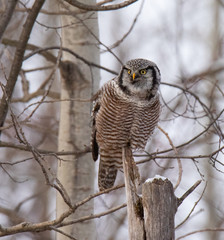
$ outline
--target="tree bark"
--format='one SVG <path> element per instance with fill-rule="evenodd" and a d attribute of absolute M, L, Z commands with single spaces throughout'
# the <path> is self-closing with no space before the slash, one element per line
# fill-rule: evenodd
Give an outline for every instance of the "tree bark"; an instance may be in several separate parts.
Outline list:
<path fill-rule="evenodd" d="M 7 5 L 5 10 L 6 11 L 2 13 L 0 17 L 0 42 L 1 44 L 1 40 L 4 33 L 8 25 L 13 14 L 15 8 L 18 1 L 19 0 L 8 0 Z"/>
<path fill-rule="evenodd" d="M 7 81 L 0 104 L 0 127 L 2 127 L 5 121 L 6 116 L 8 111 L 8 102 L 9 104 L 13 93 L 13 92 L 17 79 L 19 72 L 21 68 L 26 47 L 28 41 L 34 24 L 41 8 L 44 3 L 44 0 L 36 0 L 33 5 L 31 10 L 30 10 L 25 23 L 23 26 L 23 30 L 20 36 L 18 44 L 16 48 L 16 50 L 13 61 Z"/>
<path fill-rule="evenodd" d="M 124 147 L 126 148 L 122 148 L 122 156 L 124 173 L 125 185 L 127 204 L 128 221 L 129 239 L 132 240 L 144 240 L 145 238 L 144 222 L 143 217 L 143 211 L 141 198 L 137 193 L 136 185 L 139 178 L 139 175 L 137 167 L 133 159 L 132 154 L 130 147 Z"/>
<path fill-rule="evenodd" d="M 175 235 L 174 222 L 175 215 L 177 208 L 177 199 L 174 194 L 174 190 L 172 184 L 168 179 L 156 178 L 151 181 L 147 181 L 143 184 L 142 191 L 142 199 L 137 193 L 136 185 L 139 179 L 139 173 L 132 156 L 131 148 L 127 147 L 122 149 L 122 156 L 124 172 L 127 207 L 128 217 L 129 239 L 132 240 L 174 240 Z"/>
<path fill-rule="evenodd" d="M 71 101 L 61 101 L 58 150 L 61 151 L 77 151 L 85 149 L 85 147 L 90 145 L 90 141 L 91 131 L 90 127 L 91 117 L 91 101 L 80 101 L 77 99 L 91 99 L 92 94 L 95 93 L 99 85 L 99 69 L 92 68 L 68 53 L 64 51 L 61 67 L 62 82 L 61 87 L 61 99 L 71 99 Z M 86 12 L 76 16 L 68 15 L 62 15 L 62 26 L 66 26 L 62 30 L 62 45 L 78 54 L 89 61 L 99 64 L 99 51 L 97 47 L 98 27 L 98 22 L 96 14 Z M 92 161 L 90 153 L 86 153 L 81 155 L 72 155 L 64 157 L 58 164 L 58 178 L 67 192 L 72 204 L 83 199 L 93 193 L 95 172 L 94 161 Z M 74 224 L 60 229 L 78 239 L 95 239 L 95 228 L 94 221 Z M 75 219 L 84 216 L 89 215 L 93 213 L 93 201 L 91 201 L 76 210 L 76 211 L 69 219 Z M 57 216 L 60 216 L 68 207 L 62 198 L 58 194 L 57 199 Z M 61 240 L 68 238 L 64 235 L 58 234 L 56 239 Z M 68 11 L 73 10 L 78 10 L 73 7 L 66 5 L 65 7 Z M 88 3 L 95 3 L 95 0 L 92 0 Z"/>
<path fill-rule="evenodd" d="M 214 228 L 220 224 L 221 226 L 217 210 L 212 203 L 213 197 L 217 195 L 217 189 L 215 185 L 214 178 L 216 174 L 216 169 L 212 167 L 212 163 L 207 161 L 203 163 L 205 170 L 205 174 L 207 183 L 206 191 L 204 197 L 208 201 L 205 201 L 206 205 L 207 216 L 206 222 L 204 228 Z M 219 28 L 220 30 L 220 15 L 219 2 L 212 0 L 208 3 L 210 4 L 209 12 L 211 18 L 211 22 L 210 31 L 206 44 L 210 44 L 211 64 L 212 64 L 221 58 L 220 43 L 221 42 Z M 215 117 L 216 112 L 218 108 L 217 103 L 219 102 L 218 97 L 217 89 L 215 86 L 219 85 L 219 79 L 217 74 L 210 74 L 209 81 L 205 83 L 205 97 L 204 95 L 205 100 L 210 107 L 210 111 L 213 115 Z M 207 240 L 211 239 L 218 240 L 220 235 L 218 231 L 206 232 L 204 239 Z M 214 139 L 216 139 L 215 135 L 212 130 L 209 134 L 206 135 L 205 142 L 214 142 Z M 213 144 L 208 144 L 204 150 L 204 153 L 210 155 L 215 149 Z M 212 120 L 210 118 L 208 123 L 207 121 L 205 124 L 211 124 Z"/>
<path fill-rule="evenodd" d="M 174 220 L 177 207 L 177 203 L 172 184 L 168 179 L 163 180 L 160 178 L 156 178 L 151 182 L 144 182 L 142 190 L 142 199 L 144 211 L 144 220 L 146 235 L 146 240 L 175 240 L 175 235 Z"/>

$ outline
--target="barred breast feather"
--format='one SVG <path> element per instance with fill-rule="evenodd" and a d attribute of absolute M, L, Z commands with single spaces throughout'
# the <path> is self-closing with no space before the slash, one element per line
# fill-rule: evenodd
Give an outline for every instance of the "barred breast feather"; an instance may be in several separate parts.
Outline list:
<path fill-rule="evenodd" d="M 133 150 L 139 150 L 144 149 L 149 138 L 158 122 L 160 111 L 160 103 L 158 93 L 149 100 L 137 100 L 126 94 L 120 89 L 117 77 L 104 85 L 102 89 L 95 95 L 95 103 L 92 116 L 93 118 L 92 145 L 93 160 L 97 160 L 98 154 L 100 154 L 100 162 L 98 178 L 98 184 L 100 190 L 106 189 L 112 187 L 116 178 L 117 170 L 122 167 L 122 147 L 130 145 Z"/>

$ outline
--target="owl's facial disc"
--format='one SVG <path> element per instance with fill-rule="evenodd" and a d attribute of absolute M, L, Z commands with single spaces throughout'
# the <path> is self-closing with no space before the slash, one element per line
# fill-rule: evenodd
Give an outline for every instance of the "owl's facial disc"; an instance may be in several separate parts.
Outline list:
<path fill-rule="evenodd" d="M 155 63 L 152 62 L 144 59 L 135 59 L 129 61 L 123 66 L 120 74 L 118 79 L 119 85 L 123 92 L 128 95 L 139 99 L 146 99 L 148 100 L 156 94 L 160 81 L 160 73 L 158 68 Z"/>

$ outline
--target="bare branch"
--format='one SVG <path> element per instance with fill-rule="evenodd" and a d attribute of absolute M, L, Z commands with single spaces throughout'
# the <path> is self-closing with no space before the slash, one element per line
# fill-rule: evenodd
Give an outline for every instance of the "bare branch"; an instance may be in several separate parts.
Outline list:
<path fill-rule="evenodd" d="M 143 8 L 144 1 L 142 1 L 141 5 L 138 12 L 133 21 L 130 27 L 127 32 L 123 35 L 124 36 L 112 45 L 108 47 L 110 50 L 117 47 L 127 38 L 134 28 L 141 13 Z"/>
<path fill-rule="evenodd" d="M 221 232 L 219 231 L 224 232 L 224 228 L 205 228 L 207 229 L 202 229 L 188 233 L 184 235 L 181 235 L 183 236 L 177 238 L 176 240 L 178 240 L 182 239 L 191 235 L 193 235 L 197 233 L 208 232 Z"/>
<path fill-rule="evenodd" d="M 61 50 L 69 53 L 78 59 L 82 61 L 89 66 L 95 67 L 106 71 L 116 75 L 118 73 L 114 71 L 107 68 L 94 63 L 89 61 L 81 56 L 77 54 L 68 48 L 56 46 L 51 46 L 53 47 L 42 48 L 38 48 L 34 51 L 26 56 L 24 59 L 25 60 L 29 58 L 38 53 L 44 52 L 48 50 L 61 49 L 63 49 Z M 63 62 L 60 63 L 63 64 Z"/>
<path fill-rule="evenodd" d="M 186 191 L 182 197 L 178 198 L 178 204 L 177 202 L 178 208 L 184 200 L 185 199 L 194 191 L 201 182 L 201 180 L 197 181 L 187 192 Z"/>
<path fill-rule="evenodd" d="M 14 11 L 16 5 L 18 1 L 19 0 L 8 0 L 7 3 L 7 5 L 5 11 L 1 14 L 0 21 L 0 42 L 1 44 L 1 40 L 5 30 L 9 23 Z"/>
<path fill-rule="evenodd" d="M 68 48 L 58 46 L 54 46 L 43 48 L 39 48 L 39 47 L 32 44 L 27 44 L 26 50 L 31 50 L 34 52 L 30 52 L 32 53 L 26 55 L 23 60 L 26 60 L 36 54 L 40 54 L 44 57 L 49 61 L 53 63 L 56 63 L 56 57 L 52 54 L 49 52 L 46 51 L 50 50 L 54 50 L 56 49 L 64 51 L 69 53 L 78 59 L 82 61 L 86 64 L 91 67 L 95 67 L 106 71 L 115 75 L 119 74 L 118 73 L 118 72 L 112 70 L 97 64 L 89 61 Z M 2 44 L 16 47 L 18 45 L 18 41 L 13 40 L 9 39 L 3 39 L 2 42 Z M 61 61 L 61 64 L 63 64 L 63 61 Z"/>
<path fill-rule="evenodd" d="M 57 227 L 50 227 L 50 229 L 55 231 L 69 238 L 69 239 L 76 240 L 78 239 L 74 237 L 70 234 L 68 234 L 61 230 L 56 228 Z"/>
<path fill-rule="evenodd" d="M 188 145 L 193 142 L 204 134 L 207 133 L 207 132 L 213 125 L 217 120 L 218 122 L 218 120 L 224 112 L 224 108 L 211 123 L 210 121 L 210 123 L 204 130 L 194 137 L 193 137 L 188 141 L 187 141 L 175 147 L 178 149 Z M 149 159 L 145 159 L 137 162 L 139 163 L 143 163 L 148 161 L 152 159 L 155 159 L 155 156 L 158 157 L 157 155 L 159 154 L 163 154 L 169 152 L 173 150 L 173 148 L 170 148 L 170 149 L 159 151 L 161 152 L 154 152 L 150 154 L 149 153 L 146 155 L 140 155 L 143 156 L 150 156 L 150 158 Z M 185 157 L 180 157 L 183 158 L 187 158 Z M 193 156 L 192 159 L 194 158 Z M 220 150 L 222 150 L 221 148 Z M 202 156 L 201 154 L 200 156 Z M 206 156 L 208 156 L 207 154 Z M 202 158 L 204 158 L 203 156 Z"/>
<path fill-rule="evenodd" d="M 69 221 L 65 221 L 57 226 L 57 227 L 61 227 L 77 223 L 82 222 L 93 219 L 102 217 L 117 211 L 127 206 L 126 202 L 125 204 L 122 204 L 116 207 L 112 208 L 108 210 L 97 214 L 86 216 L 84 216 L 78 219 L 76 219 Z"/>
<path fill-rule="evenodd" d="M 181 161 L 178 155 L 178 152 L 172 141 L 169 136 L 168 133 L 159 126 L 158 127 L 160 131 L 162 131 L 164 135 L 165 135 L 169 142 L 175 153 L 178 164 L 179 170 L 178 179 L 176 185 L 175 184 L 174 189 L 176 189 L 179 185 L 181 181 L 182 177 L 182 173 L 183 171 Z"/>
<path fill-rule="evenodd" d="M 119 185 L 114 187 L 91 195 L 79 202 L 75 204 L 70 208 L 66 211 L 62 213 L 59 217 L 54 220 L 50 221 L 44 221 L 40 223 L 36 223 L 24 222 L 14 226 L 10 227 L 4 227 L 0 225 L 0 237 L 3 236 L 11 235 L 16 233 L 29 232 L 39 232 L 48 230 L 52 230 L 52 227 L 55 227 L 61 224 L 63 221 L 65 219 L 73 213 L 75 212 L 78 207 L 84 204 L 94 198 L 103 194 L 108 193 L 117 189 L 118 189 L 125 186 L 123 185 Z M 118 207 L 122 208 L 121 207 L 122 205 Z"/>
<path fill-rule="evenodd" d="M 189 218 L 193 212 L 195 208 L 200 201 L 201 200 L 206 188 L 207 184 L 206 184 L 202 193 L 200 197 L 195 203 L 193 207 L 187 217 L 177 226 L 176 225 L 176 229 L 178 228 L 186 222 Z M 178 199 L 178 206 L 182 203 L 185 198 L 201 183 L 201 181 L 197 181 L 182 197 Z"/>
<path fill-rule="evenodd" d="M 30 12 L 24 25 L 26 25 L 26 28 L 23 28 L 16 50 L 14 59 L 11 68 L 10 72 L 5 88 L 5 92 L 2 97 L 0 105 L 0 127 L 2 127 L 4 123 L 8 110 L 8 102 L 10 102 L 11 98 L 17 78 L 21 68 L 24 55 L 26 48 L 27 43 L 30 36 L 31 31 L 39 12 L 42 6 L 45 1 L 43 0 L 36 0 Z"/>
<path fill-rule="evenodd" d="M 213 115 L 211 111 L 207 105 L 203 102 L 201 100 L 197 95 L 188 89 L 182 87 L 177 85 L 163 82 L 162 84 L 169 86 L 171 86 L 179 89 L 183 91 L 185 94 L 188 93 L 196 99 L 194 100 L 197 100 L 200 104 L 204 110 L 207 114 L 207 116 L 212 120 L 210 121 L 214 123 L 215 130 L 216 128 L 217 134 L 222 138 L 220 139 L 224 139 L 224 133 L 223 133 L 221 128 L 220 127 L 216 122 L 217 121 L 213 121 L 216 119 Z"/>
<path fill-rule="evenodd" d="M 88 5 L 75 0 L 63 0 L 65 1 L 73 6 L 74 6 L 80 9 L 88 11 L 104 11 L 115 10 L 123 8 L 130 5 L 139 0 L 131 0 L 125 1 L 121 3 L 107 6 L 92 5 Z"/>

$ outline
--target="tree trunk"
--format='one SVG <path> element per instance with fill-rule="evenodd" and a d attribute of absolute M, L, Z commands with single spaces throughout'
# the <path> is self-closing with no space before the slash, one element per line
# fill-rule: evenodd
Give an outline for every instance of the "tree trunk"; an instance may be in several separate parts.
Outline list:
<path fill-rule="evenodd" d="M 213 197 L 218 194 L 215 186 L 214 177 L 216 173 L 216 169 L 212 167 L 211 163 L 205 162 L 203 164 L 206 169 L 207 183 L 206 191 L 204 196 L 206 200 L 206 206 L 208 213 L 207 221 L 205 225 L 206 228 L 216 228 L 219 224 L 219 220 L 218 213 L 216 209 L 212 203 Z M 221 42 L 219 38 L 220 36 L 219 27 L 220 29 L 219 23 L 220 19 L 219 8 L 219 1 L 210 0 L 210 5 L 211 5 L 209 9 L 211 16 L 212 23 L 210 27 L 210 36 L 208 37 L 207 44 L 209 44 L 211 49 L 211 64 L 221 58 L 220 43 Z M 211 74 L 209 81 L 205 83 L 205 90 L 206 88 L 205 94 L 206 94 L 205 98 L 208 106 L 211 106 L 210 111 L 214 114 L 218 108 L 217 105 L 218 102 L 217 95 L 218 97 L 216 85 L 218 85 L 218 79 L 216 74 Z M 215 240 L 219 239 L 219 232 L 215 231 L 207 232 L 205 238 L 207 240 L 211 239 Z M 203 153 L 209 155 L 216 150 L 215 149 L 213 144 L 206 144 L 206 147 Z M 215 141 L 215 135 L 212 130 L 211 133 L 207 134 L 205 139 L 206 143 Z M 213 121 L 211 119 L 205 124 L 209 124 Z"/>
<path fill-rule="evenodd" d="M 67 52 L 63 52 L 63 62 L 61 66 L 62 79 L 61 92 L 61 99 L 72 99 L 69 101 L 62 101 L 61 106 L 58 149 L 60 151 L 71 151 L 78 152 L 83 150 L 90 145 L 90 139 L 91 131 L 90 127 L 91 117 L 91 101 L 78 101 L 78 99 L 91 99 L 91 97 L 98 87 L 99 81 L 99 73 L 98 69 L 93 69 Z M 98 26 L 97 15 L 92 13 L 86 12 L 86 13 L 75 15 L 62 15 L 62 26 L 66 26 L 62 30 L 62 42 L 63 46 L 71 50 L 91 62 L 95 63 L 99 63 L 99 51 L 96 45 L 97 41 L 92 35 L 98 37 Z M 89 153 L 77 154 L 64 157 L 58 164 L 58 177 L 67 192 L 70 199 L 73 204 L 78 201 L 83 199 L 93 193 L 94 183 L 94 164 Z M 95 228 L 94 221 L 75 224 L 64 228 L 62 230 L 78 239 L 95 239 Z M 93 201 L 87 203 L 83 206 L 77 209 L 70 219 L 75 219 L 84 216 L 89 215 L 93 213 Z M 57 199 L 57 215 L 59 215 L 68 208 L 63 199 L 58 194 Z M 70 11 L 78 11 L 73 7 L 66 5 L 66 9 Z M 66 239 L 68 237 L 58 234 L 57 239 Z M 96 0 L 92 0 L 87 3 L 94 4 Z"/>

